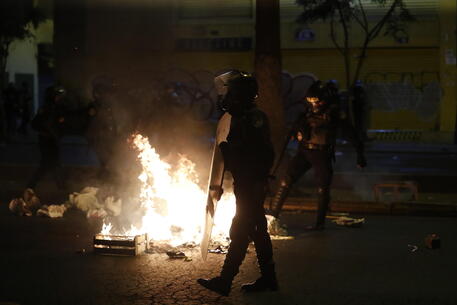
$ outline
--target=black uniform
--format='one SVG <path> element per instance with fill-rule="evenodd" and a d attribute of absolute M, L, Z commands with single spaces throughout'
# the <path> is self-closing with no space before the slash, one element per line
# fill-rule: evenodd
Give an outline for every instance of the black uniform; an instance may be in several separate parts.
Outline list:
<path fill-rule="evenodd" d="M 34 189 L 39 181 L 49 172 L 53 174 L 56 184 L 60 190 L 66 190 L 66 183 L 60 165 L 60 149 L 59 144 L 63 129 L 62 126 L 65 120 L 65 110 L 61 100 L 64 93 L 65 93 L 63 89 L 56 87 L 49 87 L 46 92 L 45 104 L 38 112 L 32 121 L 32 128 L 38 132 L 38 139 L 40 154 L 40 163 L 38 168 L 34 173 L 27 186 L 29 188 Z"/>
<path fill-rule="evenodd" d="M 228 92 L 224 100 L 226 109 L 232 116 L 230 130 L 226 140 L 219 145 L 223 156 L 226 170 L 231 171 L 234 181 L 234 191 L 236 199 L 236 213 L 233 219 L 230 231 L 231 242 L 220 276 L 209 280 L 199 279 L 199 283 L 207 288 L 224 295 L 229 293 L 232 281 L 245 257 L 248 246 L 251 240 L 255 243 L 259 266 L 261 271 L 262 277 L 253 284 L 243 286 L 246 291 L 259 291 L 269 289 L 277 289 L 271 240 L 267 230 L 267 223 L 263 206 L 266 194 L 268 175 L 274 160 L 274 152 L 270 137 L 269 123 L 265 114 L 257 108 L 253 102 L 257 93 L 257 84 L 254 78 L 248 74 L 232 71 L 227 82 Z"/>
<path fill-rule="evenodd" d="M 324 228 L 326 214 L 330 200 L 330 190 L 333 174 L 333 169 L 332 165 L 334 158 L 334 150 L 338 129 L 341 129 L 342 133 L 354 145 L 358 155 L 357 162 L 359 166 L 364 167 L 366 163 L 364 157 L 363 145 L 346 116 L 340 111 L 337 98 L 324 88 L 319 88 L 319 93 L 311 95 L 319 95 L 320 106 L 314 107 L 308 103 L 304 111 L 295 122 L 291 131 L 291 135 L 299 141 L 299 147 L 296 154 L 289 163 L 285 177 L 281 181 L 280 186 L 276 194 L 272 204 L 272 212 L 273 216 L 278 217 L 290 189 L 299 179 L 306 172 L 314 166 L 314 173 L 318 188 L 318 204 L 316 224 L 311 228 L 320 229 Z"/>
<path fill-rule="evenodd" d="M 366 131 L 367 125 L 367 118 L 366 114 L 367 110 L 367 106 L 366 101 L 367 99 L 365 90 L 361 83 L 357 83 L 353 90 L 353 104 L 354 124 L 360 136 L 360 138 L 365 140 L 367 137 Z"/>
<path fill-rule="evenodd" d="M 114 117 L 111 103 L 109 98 L 103 98 L 99 97 L 89 105 L 88 112 L 90 116 L 88 128 L 86 136 L 89 143 L 97 155 L 100 165 L 100 169 L 98 174 L 99 178 L 112 182 L 116 180 L 112 162 L 113 158 L 116 154 L 116 147 L 120 138 L 117 123 Z"/>
<path fill-rule="evenodd" d="M 268 174 L 274 159 L 274 154 L 271 142 L 268 120 L 264 113 L 253 106 L 242 114 L 233 116 L 228 140 L 220 145 L 223 154 L 226 167 L 232 174 L 234 181 L 234 190 L 236 198 L 236 213 L 230 231 L 231 244 L 221 273 L 222 277 L 233 279 L 236 274 L 245 256 L 250 240 L 254 241 L 260 268 L 264 271 L 272 264 L 272 245 L 267 229 L 267 224 L 263 205 L 265 200 Z"/>

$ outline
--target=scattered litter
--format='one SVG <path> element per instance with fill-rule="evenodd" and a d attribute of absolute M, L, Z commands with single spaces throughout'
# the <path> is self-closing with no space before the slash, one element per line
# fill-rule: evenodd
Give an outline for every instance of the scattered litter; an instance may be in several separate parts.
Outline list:
<path fill-rule="evenodd" d="M 36 195 L 32 189 L 29 188 L 24 191 L 22 198 L 15 198 L 10 201 L 9 206 L 9 210 L 13 213 L 19 216 L 32 216 L 41 206 L 40 199 Z"/>
<path fill-rule="evenodd" d="M 408 243 L 408 247 L 410 251 L 410 252 L 414 253 L 415 252 L 419 249 L 419 247 L 415 245 L 409 244 Z"/>
<path fill-rule="evenodd" d="M 208 253 L 223 254 L 227 254 L 228 252 L 228 246 L 224 246 L 220 245 L 218 246 L 214 249 L 208 249 Z"/>
<path fill-rule="evenodd" d="M 184 252 L 180 251 L 167 251 L 166 253 L 170 259 L 186 259 L 187 257 Z"/>
<path fill-rule="evenodd" d="M 44 216 L 52 218 L 56 218 L 63 217 L 63 215 L 67 209 L 68 208 L 64 205 L 43 205 L 36 213 L 37 216 Z"/>
<path fill-rule="evenodd" d="M 276 235 L 272 235 L 270 236 L 271 240 L 292 240 L 295 238 L 292 236 L 282 236 Z"/>
<path fill-rule="evenodd" d="M 92 209 L 88 210 L 86 215 L 88 219 L 89 218 L 104 218 L 109 214 L 102 208 L 98 208 L 96 209 Z"/>
<path fill-rule="evenodd" d="M 342 216 L 337 218 L 332 220 L 332 221 L 338 225 L 342 226 L 351 227 L 361 227 L 365 222 L 365 218 L 352 218 L 350 217 Z"/>
<path fill-rule="evenodd" d="M 438 235 L 433 233 L 434 234 L 428 234 L 425 238 L 425 247 L 429 249 L 439 249 L 441 245 L 441 241 L 439 236 Z"/>
<path fill-rule="evenodd" d="M 69 195 L 69 203 L 73 206 L 77 208 L 86 213 L 87 218 L 103 218 L 109 215 L 114 216 L 120 216 L 122 209 L 122 201 L 120 198 L 116 200 L 113 196 L 109 196 L 105 198 L 104 202 L 100 202 L 97 196 L 99 189 L 95 187 L 85 187 L 79 192 L 74 192 Z"/>

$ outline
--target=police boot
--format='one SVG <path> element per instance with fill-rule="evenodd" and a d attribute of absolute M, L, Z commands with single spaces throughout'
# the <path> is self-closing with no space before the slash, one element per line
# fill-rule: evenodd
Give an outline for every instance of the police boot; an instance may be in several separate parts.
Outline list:
<path fill-rule="evenodd" d="M 255 292 L 272 291 L 278 291 L 278 285 L 275 272 L 275 264 L 269 264 L 261 267 L 261 277 L 256 280 L 255 282 L 242 285 L 241 290 L 247 293 Z"/>
<path fill-rule="evenodd" d="M 281 182 L 281 184 L 277 192 L 276 193 L 274 198 L 271 204 L 271 208 L 270 215 L 275 216 L 273 217 L 278 218 L 281 211 L 284 203 L 288 195 L 290 190 L 289 185 L 285 182 Z"/>
<path fill-rule="evenodd" d="M 318 192 L 317 205 L 318 203 L 317 212 L 316 223 L 314 227 L 311 229 L 318 230 L 324 230 L 325 228 L 325 219 L 329 204 L 330 200 L 330 189 L 327 187 L 323 188 L 318 188 Z"/>
<path fill-rule="evenodd" d="M 198 283 L 204 287 L 219 294 L 223 296 L 228 296 L 230 292 L 231 289 L 232 279 L 222 278 L 224 277 L 218 276 L 220 277 L 216 277 L 209 279 L 203 279 L 201 278 L 197 280 Z"/>

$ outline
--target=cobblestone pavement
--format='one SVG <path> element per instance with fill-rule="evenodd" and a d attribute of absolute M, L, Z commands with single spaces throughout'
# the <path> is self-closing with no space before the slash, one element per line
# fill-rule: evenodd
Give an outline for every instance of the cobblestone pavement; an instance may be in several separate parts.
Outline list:
<path fill-rule="evenodd" d="M 185 252 L 193 261 L 169 260 L 166 254 L 153 253 L 132 257 L 99 256 L 91 253 L 93 235 L 100 229 L 100 223 L 87 219 L 76 211 L 70 212 L 60 219 L 16 217 L 8 213 L 4 203 L 0 207 L 0 231 L 2 235 L 0 255 L 0 302 L 12 302 L 19 304 L 172 304 L 180 305 L 191 304 L 369 304 L 456 304 L 455 275 L 457 268 L 457 227 L 455 218 L 367 216 L 367 223 L 361 228 L 344 228 L 330 223 L 324 232 L 303 232 L 303 225 L 312 219 L 312 214 L 285 214 L 283 219 L 295 239 L 273 241 L 279 281 L 281 286 L 280 291 L 246 295 L 240 291 L 240 284 L 258 277 L 254 248 L 250 249 L 229 297 L 221 297 L 199 286 L 196 282 L 196 278 L 216 276 L 225 256 L 211 253 L 207 262 L 202 262 L 198 248 Z M 423 247 L 424 236 L 429 233 L 438 233 L 442 238 L 442 248 L 438 250 L 428 250 Z M 412 253 L 409 245 L 419 245 L 419 250 Z"/>

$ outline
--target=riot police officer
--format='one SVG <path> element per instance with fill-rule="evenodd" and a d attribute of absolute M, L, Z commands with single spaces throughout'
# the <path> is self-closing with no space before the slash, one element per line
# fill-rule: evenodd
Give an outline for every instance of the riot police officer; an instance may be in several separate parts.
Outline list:
<path fill-rule="evenodd" d="M 26 187 L 34 189 L 41 178 L 43 178 L 49 171 L 53 174 L 57 187 L 62 190 L 66 189 L 65 179 L 60 166 L 60 149 L 59 145 L 60 139 L 63 134 L 63 125 L 65 121 L 65 112 L 64 99 L 66 95 L 66 90 L 60 86 L 52 86 L 46 89 L 45 95 L 44 104 L 33 119 L 31 123 L 32 128 L 38 132 L 38 139 L 40 154 L 40 163 L 38 168 L 34 173 Z"/>
<path fill-rule="evenodd" d="M 228 295 L 231 289 L 232 280 L 236 275 L 245 256 L 247 248 L 251 240 L 254 241 L 261 273 L 261 277 L 254 282 L 242 286 L 242 290 L 248 292 L 270 290 L 276 290 L 277 286 L 271 241 L 267 229 L 267 223 L 263 206 L 266 193 L 268 174 L 274 160 L 274 152 L 270 137 L 269 123 L 265 114 L 256 107 L 255 102 L 258 89 L 256 80 L 252 75 L 238 71 L 231 71 L 216 77 L 215 84 L 222 102 L 222 108 L 232 116 L 230 128 L 226 141 L 222 141 L 219 145 L 223 156 L 226 169 L 231 172 L 234 180 L 234 191 L 236 198 L 236 211 L 230 230 L 231 243 L 219 277 L 208 279 L 198 279 L 199 284 L 222 295 Z"/>
<path fill-rule="evenodd" d="M 113 112 L 114 97 L 117 89 L 114 80 L 108 77 L 99 77 L 93 81 L 92 93 L 93 99 L 87 109 L 89 117 L 88 127 L 86 133 L 86 137 L 90 146 L 94 149 L 100 164 L 100 168 L 98 174 L 98 178 L 108 182 L 114 182 L 116 179 L 115 171 L 113 167 L 113 159 L 116 154 L 116 147 L 121 139 L 118 130 L 118 125 Z"/>
<path fill-rule="evenodd" d="M 325 219 L 330 200 L 330 189 L 333 173 L 332 163 L 334 159 L 334 151 L 338 129 L 342 129 L 342 134 L 346 135 L 357 151 L 357 164 L 360 168 L 366 166 L 363 143 L 359 139 L 357 134 L 344 113 L 340 111 L 338 97 L 330 87 L 324 85 L 318 80 L 311 85 L 306 95 L 306 106 L 304 111 L 294 123 L 290 135 L 299 142 L 298 151 L 289 163 L 285 177 L 281 179 L 279 188 L 275 195 L 271 207 L 273 216 L 279 217 L 283 204 L 287 197 L 291 187 L 296 183 L 303 174 L 313 167 L 318 186 L 317 195 L 317 215 L 315 224 L 306 228 L 312 230 L 323 230 L 325 226 Z"/>

